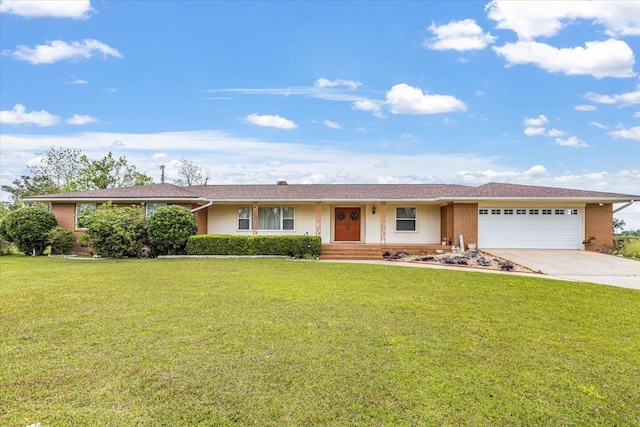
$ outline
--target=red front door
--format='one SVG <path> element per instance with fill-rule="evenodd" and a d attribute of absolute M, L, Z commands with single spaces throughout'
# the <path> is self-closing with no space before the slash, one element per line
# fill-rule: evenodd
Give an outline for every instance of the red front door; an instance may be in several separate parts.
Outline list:
<path fill-rule="evenodd" d="M 343 208 L 337 207 L 335 210 L 335 241 L 360 241 L 361 223 L 361 208 Z"/>

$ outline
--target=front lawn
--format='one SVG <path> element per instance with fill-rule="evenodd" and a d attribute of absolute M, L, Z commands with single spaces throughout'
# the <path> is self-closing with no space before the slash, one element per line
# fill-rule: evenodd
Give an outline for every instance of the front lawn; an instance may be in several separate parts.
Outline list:
<path fill-rule="evenodd" d="M 68 425 L 117 426 L 255 425 L 260 426 L 357 425 L 640 425 L 640 291 L 519 276 L 373 265 L 289 261 L 280 259 L 189 259 L 88 261 L 10 256 L 0 258 L 0 425 L 25 426 L 39 421 L 43 427 Z"/>

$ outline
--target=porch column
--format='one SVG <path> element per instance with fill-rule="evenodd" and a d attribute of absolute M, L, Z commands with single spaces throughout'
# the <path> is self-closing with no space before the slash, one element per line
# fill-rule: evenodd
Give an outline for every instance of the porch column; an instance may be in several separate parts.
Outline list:
<path fill-rule="evenodd" d="M 252 211 L 252 222 L 253 226 L 252 227 L 253 235 L 257 235 L 258 233 L 258 202 L 253 202 Z"/>
<path fill-rule="evenodd" d="M 386 202 L 382 201 L 384 202 L 380 202 L 380 243 L 385 245 L 386 241 Z"/>
<path fill-rule="evenodd" d="M 315 213 L 315 235 L 317 236 L 321 236 L 321 217 L 322 211 L 321 202 L 316 202 Z"/>

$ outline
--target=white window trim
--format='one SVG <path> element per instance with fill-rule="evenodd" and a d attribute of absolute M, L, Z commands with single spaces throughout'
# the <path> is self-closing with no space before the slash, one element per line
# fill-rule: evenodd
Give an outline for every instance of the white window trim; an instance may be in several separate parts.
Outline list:
<path fill-rule="evenodd" d="M 78 217 L 81 212 L 90 208 L 86 208 L 79 211 L 78 207 L 83 205 L 88 207 L 89 206 L 93 206 L 93 211 L 95 211 L 97 207 L 95 203 L 77 203 L 75 204 L 74 223 L 74 228 L 77 230 L 85 230 L 88 228 L 84 227 L 79 227 L 78 224 Z"/>
<path fill-rule="evenodd" d="M 418 210 L 416 206 L 396 206 L 395 211 L 395 217 L 394 226 L 395 232 L 400 233 L 418 233 Z M 398 209 L 406 209 L 409 208 L 414 209 L 415 214 L 415 218 L 411 219 L 412 218 L 398 218 Z M 412 219 L 414 222 L 414 230 L 398 230 L 398 221 L 411 221 Z"/>
<path fill-rule="evenodd" d="M 237 206 L 236 211 L 236 231 L 241 232 L 248 232 L 252 231 L 253 227 L 253 217 L 252 208 L 253 207 L 249 206 L 244 205 L 246 206 Z M 242 208 L 245 208 L 249 210 L 249 217 L 247 218 L 240 218 L 240 212 L 238 211 Z M 244 229 L 239 227 L 241 219 L 246 220 L 248 219 L 249 223 L 248 228 Z"/>
<path fill-rule="evenodd" d="M 289 206 L 283 205 L 281 206 L 259 206 L 258 209 L 264 208 L 268 209 L 273 208 L 277 208 L 280 210 L 280 214 L 279 229 L 268 229 L 258 228 L 258 231 L 271 232 L 295 232 L 297 224 L 296 217 L 296 210 L 295 206 Z M 238 205 L 236 211 L 236 228 L 238 232 L 245 232 L 253 230 L 253 210 L 251 206 L 242 206 Z M 240 219 L 248 219 L 246 218 L 240 218 L 239 213 L 239 208 L 245 208 L 249 209 L 249 229 L 243 229 L 239 228 L 239 223 Z M 293 209 L 293 217 L 284 217 L 284 208 L 289 208 Z M 284 229 L 284 220 L 293 220 L 293 228 L 289 229 Z"/>

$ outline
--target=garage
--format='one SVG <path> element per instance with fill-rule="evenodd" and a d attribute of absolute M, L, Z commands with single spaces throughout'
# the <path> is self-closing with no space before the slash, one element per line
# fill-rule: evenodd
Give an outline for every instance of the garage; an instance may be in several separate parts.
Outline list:
<path fill-rule="evenodd" d="M 478 246 L 484 248 L 499 248 L 552 249 L 582 249 L 582 209 L 538 207 L 532 208 L 508 208 L 478 208 Z"/>

